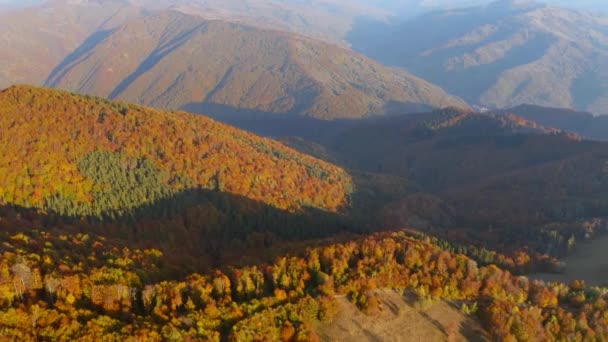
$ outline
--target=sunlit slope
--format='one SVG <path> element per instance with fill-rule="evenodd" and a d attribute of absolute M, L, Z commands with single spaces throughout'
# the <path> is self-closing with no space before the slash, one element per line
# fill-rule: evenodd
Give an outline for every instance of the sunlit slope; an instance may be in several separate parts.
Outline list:
<path fill-rule="evenodd" d="M 123 213 L 144 204 L 159 201 L 181 191 L 201 188 L 240 195 L 282 209 L 293 209 L 308 206 L 334 212 L 347 204 L 347 197 L 351 189 L 350 177 L 342 169 L 294 151 L 277 142 L 250 134 L 201 116 L 180 112 L 167 112 L 63 92 L 26 86 L 16 86 L 0 92 L 0 201 L 27 207 L 36 207 L 71 215 L 100 215 L 108 212 Z"/>
<path fill-rule="evenodd" d="M 131 21 L 59 69 L 46 81 L 49 86 L 161 108 L 180 109 L 231 118 L 238 114 L 289 114 L 310 116 L 321 119 L 358 118 L 375 114 L 402 113 L 437 107 L 453 106 L 467 107 L 463 101 L 446 93 L 438 87 L 401 70 L 389 68 L 351 51 L 290 33 L 261 29 L 234 23 L 211 21 L 177 12 L 165 12 L 158 15 Z"/>

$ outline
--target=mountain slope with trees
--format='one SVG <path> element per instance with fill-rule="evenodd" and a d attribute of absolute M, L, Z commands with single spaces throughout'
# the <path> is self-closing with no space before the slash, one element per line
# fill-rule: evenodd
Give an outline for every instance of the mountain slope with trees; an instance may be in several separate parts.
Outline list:
<path fill-rule="evenodd" d="M 407 232 L 389 233 L 311 248 L 300 255 L 282 255 L 272 262 L 241 267 L 225 267 L 212 272 L 190 274 L 184 277 L 166 277 L 164 266 L 167 256 L 155 248 L 134 249 L 96 234 L 73 234 L 62 232 L 62 226 L 48 226 L 46 231 L 30 229 L 37 223 L 36 217 L 21 217 L 9 208 L 0 207 L 0 237 L 4 249 L 0 256 L 0 332 L 6 338 L 25 341 L 45 339 L 122 340 L 135 338 L 150 341 L 247 341 L 252 340 L 317 341 L 319 326 L 330 326 L 343 313 L 336 296 L 345 297 L 371 318 L 392 307 L 384 307 L 378 289 L 396 289 L 394 297 L 413 300 L 420 309 L 421 317 L 429 316 L 424 310 L 436 301 L 445 300 L 480 322 L 493 340 L 594 340 L 608 336 L 606 289 L 588 287 L 582 282 L 548 284 L 517 276 L 494 265 L 484 266 L 465 256 L 440 248 L 427 238 L 415 237 Z M 446 329 L 443 336 L 448 340 L 458 336 L 458 326 Z"/>
<path fill-rule="evenodd" d="M 334 166 L 290 150 L 279 143 L 244 132 L 203 117 L 185 113 L 172 113 L 63 92 L 23 86 L 9 88 L 0 93 L 0 123 L 3 133 L 0 144 L 4 150 L 1 174 L 4 181 L 0 194 L 4 202 L 47 209 L 59 198 L 72 204 L 75 211 L 82 203 L 92 210 L 121 210 L 163 197 L 175 191 L 201 187 L 220 190 L 263 202 L 278 208 L 291 209 L 309 206 L 334 212 L 346 204 L 350 178 L 344 171 Z M 132 200 L 123 198 L 105 198 L 105 194 L 114 195 L 123 190 L 125 195 L 135 196 Z M 77 211 L 72 214 L 82 215 L 91 213 Z"/>
<path fill-rule="evenodd" d="M 73 223 L 110 238 L 118 238 L 133 247 L 156 246 L 183 263 L 175 272 L 182 274 L 187 269 L 205 269 L 228 260 L 241 260 L 247 252 L 267 247 L 258 253 L 248 254 L 251 261 L 276 252 L 273 247 L 283 241 L 298 241 L 335 235 L 345 230 L 356 231 L 358 226 L 345 224 L 345 215 L 354 188 L 350 175 L 341 168 L 297 152 L 277 142 L 242 131 L 202 116 L 181 112 L 168 112 L 59 91 L 18 85 L 0 92 L 0 148 L 3 152 L 0 158 L 0 204 L 47 213 L 46 225 L 64 221 L 71 228 Z"/>
<path fill-rule="evenodd" d="M 348 128 L 329 144 L 337 159 L 348 157 L 352 168 L 370 170 L 379 167 L 384 175 L 364 175 L 369 184 L 354 192 L 352 177 L 339 167 L 302 154 L 283 145 L 199 116 L 181 112 L 168 112 L 59 91 L 19 85 L 0 92 L 0 158 L 0 335 L 18 341 L 64 338 L 87 340 L 124 340 L 130 338 L 157 341 L 208 340 L 292 340 L 315 341 L 338 316 L 345 298 L 364 314 L 373 317 L 386 310 L 381 293 L 391 289 L 398 300 L 412 300 L 424 319 L 425 309 L 440 299 L 462 310 L 456 319 L 481 325 L 492 340 L 539 338 L 577 340 L 607 337 L 607 290 L 589 287 L 579 280 L 571 284 L 545 283 L 514 274 L 556 264 L 540 247 L 566 248 L 571 237 L 595 233 L 595 226 L 580 224 L 574 219 L 606 211 L 606 146 L 514 116 L 499 116 L 452 109 L 409 116 L 377 118 Z M 357 233 L 388 229 L 384 221 L 369 229 L 342 214 L 346 206 L 360 205 L 360 197 L 382 202 L 373 192 L 394 191 L 408 181 L 406 192 L 418 188 L 414 196 L 399 197 L 381 210 L 396 217 L 428 214 L 434 225 L 450 214 L 443 228 L 449 241 L 407 229 L 364 236 Z M 534 225 L 555 220 L 565 224 L 536 230 Z M 459 336 L 452 327 L 447 327 L 445 339 Z M 442 236 L 436 226 L 426 231 Z"/>
<path fill-rule="evenodd" d="M 447 94 L 437 87 L 402 71 L 385 67 L 353 52 L 304 37 L 277 31 L 269 31 L 227 22 L 210 21 L 176 12 L 165 12 L 158 15 L 133 21 L 120 28 L 53 74 L 46 82 L 48 86 L 55 87 L 163 108 L 180 109 L 229 118 L 240 115 L 285 114 L 304 115 L 322 119 L 358 118 L 370 115 L 412 111 L 437 107 L 454 106 L 467 107 L 463 101 Z"/>
<path fill-rule="evenodd" d="M 608 140 L 608 116 L 595 116 L 588 112 L 581 112 L 569 109 L 544 107 L 529 105 L 523 105 L 501 111 L 498 111 L 499 114 L 514 114 L 527 119 L 549 127 L 554 127 L 562 130 L 576 133 L 588 139 L 604 141 Z"/>
<path fill-rule="evenodd" d="M 572 236 L 583 239 L 604 232 L 603 228 L 588 230 L 583 222 L 604 216 L 608 208 L 608 170 L 606 166 L 608 155 L 606 143 L 586 140 L 575 134 L 546 127 L 514 115 L 500 115 L 448 109 L 434 112 L 372 119 L 344 127 L 340 133 L 321 142 L 324 148 L 293 139 L 286 140 L 293 146 L 333 161 L 349 169 L 360 189 L 366 189 L 355 194 L 353 204 L 363 208 L 376 207 L 365 215 L 391 228 L 411 227 L 459 241 L 472 243 L 510 253 L 521 248 L 530 252 L 558 256 L 565 254 L 567 240 Z M 374 185 L 361 186 L 371 181 Z M 370 175 L 383 175 L 376 179 Z"/>

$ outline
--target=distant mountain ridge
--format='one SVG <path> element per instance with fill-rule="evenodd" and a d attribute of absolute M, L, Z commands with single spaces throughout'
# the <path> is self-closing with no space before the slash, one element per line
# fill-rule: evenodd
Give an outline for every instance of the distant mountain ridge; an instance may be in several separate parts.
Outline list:
<path fill-rule="evenodd" d="M 604 141 L 608 140 L 608 116 L 596 116 L 587 112 L 580 112 L 569 109 L 543 107 L 531 105 L 521 105 L 516 107 L 497 112 L 500 114 L 514 114 L 548 127 L 553 127 L 565 131 L 573 132 L 587 139 L 600 140 Z"/>
<path fill-rule="evenodd" d="M 358 42 L 356 32 L 352 33 L 354 47 L 381 62 L 406 68 L 415 74 L 437 84 L 471 103 L 491 108 L 508 108 L 527 103 L 536 105 L 579 109 L 599 114 L 608 114 L 608 78 L 606 73 L 608 57 L 608 18 L 585 12 L 564 9 L 526 1 L 497 1 L 484 6 L 432 12 L 410 20 L 397 27 L 388 27 L 376 36 L 361 36 Z"/>
<path fill-rule="evenodd" d="M 388 175 L 407 179 L 410 189 L 417 189 L 414 193 L 399 199 L 385 208 L 396 226 L 452 225 L 459 221 L 461 225 L 486 229 L 485 222 L 491 222 L 496 227 L 500 225 L 508 231 L 519 226 L 538 226 L 559 220 L 596 215 L 608 206 L 604 196 L 608 191 L 606 180 L 605 163 L 608 158 L 606 143 L 584 140 L 579 135 L 544 126 L 516 115 L 502 115 L 449 109 L 432 112 L 380 118 L 357 123 L 345 128 L 337 135 L 321 143 L 328 149 L 318 156 L 327 155 L 349 169 Z M 420 206 L 428 206 L 430 214 L 424 219 L 425 225 L 415 220 L 421 215 L 416 206 L 418 200 Z M 436 196 L 433 200 L 423 197 L 424 193 Z M 452 209 L 439 209 L 441 203 Z M 308 151 L 316 151 L 313 145 Z"/>
<path fill-rule="evenodd" d="M 142 7 L 130 5 L 121 0 L 93 1 L 79 1 L 51 0 L 38 5 L 24 8 L 6 10 L 0 14 L 0 61 L 0 89 L 17 84 L 31 84 L 42 85 L 52 70 L 75 49 L 84 43 L 88 39 L 96 40 L 110 30 L 121 24 L 127 19 L 145 15 L 149 12 Z"/>
<path fill-rule="evenodd" d="M 53 72 L 45 85 L 59 88 L 168 109 L 182 109 L 200 113 L 234 115 L 234 112 L 287 114 L 303 115 L 322 119 L 357 118 L 373 115 L 419 111 L 439 107 L 454 106 L 466 108 L 466 103 L 419 78 L 399 70 L 385 67 L 363 56 L 341 48 L 300 36 L 283 32 L 264 30 L 238 24 L 219 21 L 211 21 L 169 10 L 161 14 L 132 21 L 116 30 Z"/>

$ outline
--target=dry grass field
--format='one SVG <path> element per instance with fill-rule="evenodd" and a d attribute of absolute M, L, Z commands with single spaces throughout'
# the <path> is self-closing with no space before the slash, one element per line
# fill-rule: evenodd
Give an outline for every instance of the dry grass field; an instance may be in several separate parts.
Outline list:
<path fill-rule="evenodd" d="M 340 312 L 335 320 L 331 324 L 319 327 L 318 332 L 322 341 L 342 341 L 346 342 L 369 341 L 377 342 L 384 341 L 489 341 L 485 333 L 476 320 L 465 315 L 458 309 L 446 301 L 439 301 L 424 309 L 418 309 L 410 300 L 391 290 L 381 290 L 376 293 L 380 304 L 380 309 L 378 313 L 368 316 L 356 308 L 356 306 L 343 297 L 338 298 L 340 305 Z"/>

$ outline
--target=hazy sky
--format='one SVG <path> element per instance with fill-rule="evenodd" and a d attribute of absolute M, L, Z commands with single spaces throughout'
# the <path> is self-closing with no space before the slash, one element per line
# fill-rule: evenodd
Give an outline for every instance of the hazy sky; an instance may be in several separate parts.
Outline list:
<path fill-rule="evenodd" d="M 417 12 L 432 9 L 439 9 L 449 7 L 464 7 L 489 3 L 495 0 L 358 0 L 371 5 L 393 10 L 410 10 Z M 540 2 L 563 7 L 581 9 L 589 11 L 594 11 L 608 13 L 608 0 L 536 0 Z M 0 5 L 25 6 L 46 1 L 47 0 L 0 0 Z M 290 0 L 301 2 L 303 0 Z M 195 2 L 203 0 L 191 0 Z M 268 0 L 258 0 L 261 1 L 270 1 Z M 352 0 L 343 0 L 347 2 Z M 514 1 L 512 0 L 503 0 L 506 1 Z"/>

